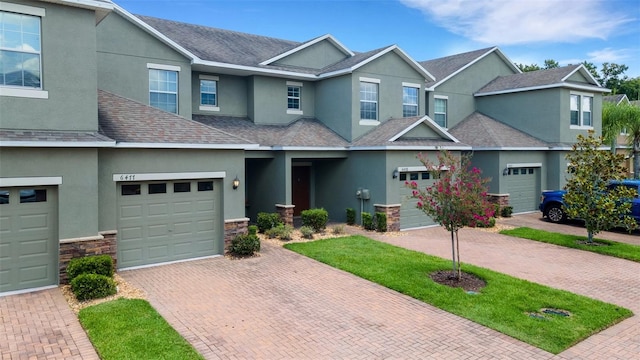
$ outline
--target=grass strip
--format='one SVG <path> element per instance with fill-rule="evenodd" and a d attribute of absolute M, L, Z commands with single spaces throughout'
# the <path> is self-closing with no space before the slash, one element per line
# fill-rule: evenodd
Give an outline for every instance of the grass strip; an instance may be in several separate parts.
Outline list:
<path fill-rule="evenodd" d="M 562 234 L 524 227 L 521 227 L 513 229 L 500 231 L 501 234 L 553 244 L 565 247 L 573 248 L 610 256 L 616 257 L 633 261 L 640 262 L 640 246 L 625 243 L 599 239 L 594 239 L 594 245 L 587 245 L 582 243 L 587 241 L 587 237 L 574 235 Z"/>
<path fill-rule="evenodd" d="M 80 321 L 102 360 L 119 359 L 204 359 L 187 341 L 169 325 L 166 321 L 146 300 L 121 298 L 82 309 L 79 313 Z"/>
<path fill-rule="evenodd" d="M 584 339 L 632 315 L 631 311 L 622 307 L 519 279 L 479 267 L 464 264 L 463 270 L 485 279 L 487 284 L 478 295 L 468 294 L 460 288 L 453 288 L 439 284 L 430 279 L 429 274 L 436 271 L 450 269 L 451 261 L 383 243 L 361 236 L 350 236 L 304 243 L 292 243 L 284 246 L 288 249 L 379 284 L 480 324 L 552 353 L 557 354 Z M 530 314 L 539 314 L 544 308 L 561 309 L 572 313 L 569 317 L 545 314 L 538 317 Z"/>

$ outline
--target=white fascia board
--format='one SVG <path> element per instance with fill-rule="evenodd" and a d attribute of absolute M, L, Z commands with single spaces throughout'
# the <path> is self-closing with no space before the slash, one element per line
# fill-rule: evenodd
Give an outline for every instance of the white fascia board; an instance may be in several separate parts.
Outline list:
<path fill-rule="evenodd" d="M 113 10 L 136 25 L 161 41 L 165 43 L 189 59 L 193 63 L 198 57 L 160 32 L 118 5 L 114 3 L 113 6 Z"/>
<path fill-rule="evenodd" d="M 179 143 L 143 143 L 123 142 L 119 142 L 114 146 L 117 148 L 138 148 L 161 149 L 201 149 L 224 150 L 242 150 L 257 149 L 259 144 L 201 144 Z"/>
<path fill-rule="evenodd" d="M 507 169 L 508 168 L 514 168 L 533 167 L 542 167 L 542 163 L 510 163 L 506 164 Z"/>
<path fill-rule="evenodd" d="M 550 147 L 505 147 L 500 146 L 496 147 L 473 147 L 473 151 L 544 151 L 549 150 L 552 148 Z"/>
<path fill-rule="evenodd" d="M 423 123 L 430 127 L 433 130 L 441 136 L 454 142 L 455 143 L 459 143 L 460 141 L 443 128 L 433 121 L 430 117 L 426 115 L 420 119 L 387 141 L 391 142 L 395 141 L 405 134 L 409 132 L 409 131 Z"/>
<path fill-rule="evenodd" d="M 59 1 L 50 1 L 53 2 L 59 2 L 66 5 L 79 7 L 84 8 L 96 9 L 113 10 L 115 5 L 111 2 L 107 3 L 102 1 L 84 0 L 61 0 Z"/>
<path fill-rule="evenodd" d="M 390 150 L 413 151 L 437 151 L 441 150 L 462 151 L 469 151 L 473 150 L 471 146 L 457 145 L 438 145 L 436 146 L 361 146 L 351 147 L 351 150 L 356 151 L 369 151 Z"/>
<path fill-rule="evenodd" d="M 488 51 L 472 61 L 466 64 L 466 65 L 437 82 L 430 87 L 425 90 L 429 91 L 434 91 L 436 87 L 440 85 L 468 68 L 474 64 L 498 49 L 497 47 L 494 47 Z"/>
<path fill-rule="evenodd" d="M 579 66 L 570 73 L 561 79 L 563 81 L 567 81 L 567 79 L 577 72 L 579 71 L 581 72 L 583 76 L 585 76 L 592 81 L 592 83 L 599 87 L 601 86 L 599 82 L 594 78 L 590 71 L 589 72 L 583 64 L 580 64 Z"/>
<path fill-rule="evenodd" d="M 192 65 L 198 65 L 226 69 L 246 71 L 248 72 L 281 76 L 287 76 L 296 78 L 300 79 L 317 80 L 318 78 L 316 75 L 289 71 L 271 69 L 267 69 L 251 66 L 233 64 L 203 60 L 198 58 L 192 61 Z"/>
<path fill-rule="evenodd" d="M 324 147 L 304 146 L 273 146 L 269 149 L 276 151 L 345 151 L 350 149 L 346 147 Z"/>
<path fill-rule="evenodd" d="M 562 87 L 571 89 L 591 91 L 593 92 L 608 93 L 612 90 L 590 85 L 581 85 L 570 83 L 556 83 L 554 84 L 528 87 L 495 91 L 479 93 L 473 95 L 477 97 L 496 95 L 538 90 L 557 88 L 562 88 Z"/>
<path fill-rule="evenodd" d="M 302 44 L 295 48 L 280 54 L 276 56 L 266 60 L 260 63 L 260 65 L 270 65 L 270 64 L 302 50 L 318 43 L 325 40 L 328 40 L 337 47 L 344 53 L 350 56 L 354 56 L 354 53 L 348 49 L 331 35 L 327 34 Z"/>
<path fill-rule="evenodd" d="M 112 179 L 115 182 L 128 181 L 133 181 L 137 182 L 142 181 L 169 180 L 201 179 L 206 179 L 215 178 L 217 179 L 226 177 L 226 171 L 218 171 L 216 172 L 187 172 L 165 173 L 131 173 L 113 174 Z"/>
<path fill-rule="evenodd" d="M 53 177 L 22 177 L 4 178 L 0 178 L 0 187 L 28 186 L 39 186 L 62 185 L 63 181 L 62 177 L 58 176 Z"/>
<path fill-rule="evenodd" d="M 93 142 L 74 142 L 52 141 L 0 141 L 0 147 L 22 147 L 45 148 L 104 148 L 113 147 L 117 144 L 115 141 Z"/>
<path fill-rule="evenodd" d="M 416 70 L 432 81 L 436 81 L 436 78 L 423 67 L 403 50 L 399 47 L 395 45 L 393 51 L 395 52 L 414 68 Z"/>

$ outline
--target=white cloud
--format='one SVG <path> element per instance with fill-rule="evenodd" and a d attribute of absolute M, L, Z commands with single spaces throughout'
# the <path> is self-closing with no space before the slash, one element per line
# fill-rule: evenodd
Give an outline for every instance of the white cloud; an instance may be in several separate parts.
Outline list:
<path fill-rule="evenodd" d="M 604 39 L 625 24 L 634 20 L 625 15 L 613 13 L 605 8 L 604 0 L 518 0 L 399 0 L 406 6 L 420 10 L 431 18 L 437 24 L 454 33 L 479 42 L 495 45 L 507 45 L 537 42 L 576 42 L 580 40 L 593 38 Z"/>
<path fill-rule="evenodd" d="M 603 49 L 594 51 L 587 53 L 588 57 L 588 61 L 600 63 L 607 62 L 619 63 L 621 61 L 632 58 L 631 51 L 630 49 L 619 49 L 605 48 Z"/>

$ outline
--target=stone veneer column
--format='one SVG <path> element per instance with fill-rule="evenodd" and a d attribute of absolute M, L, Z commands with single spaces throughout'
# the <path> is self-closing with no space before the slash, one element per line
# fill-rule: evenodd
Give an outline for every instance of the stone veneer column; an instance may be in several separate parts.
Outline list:
<path fill-rule="evenodd" d="M 294 211 L 295 205 L 290 205 L 276 204 L 276 210 L 285 225 L 288 225 L 293 226 L 294 222 L 293 223 Z"/>
<path fill-rule="evenodd" d="M 225 220 L 224 229 L 224 251 L 226 252 L 228 249 L 232 240 L 238 235 L 248 233 L 248 228 L 249 218 L 241 218 L 237 219 L 233 219 Z"/>
<path fill-rule="evenodd" d="M 488 201 L 493 204 L 498 204 L 499 208 L 498 213 L 493 216 L 498 218 L 503 207 L 509 206 L 509 202 L 510 194 L 498 194 L 488 193 L 487 196 Z"/>
<path fill-rule="evenodd" d="M 401 204 L 391 204 L 387 205 L 383 204 L 374 204 L 375 212 L 385 213 L 386 215 L 387 232 L 393 232 L 400 231 L 400 210 Z"/>
<path fill-rule="evenodd" d="M 117 231 L 114 230 L 100 232 L 97 236 L 67 239 L 61 240 L 59 246 L 59 278 L 60 284 L 68 284 L 68 279 L 66 269 L 71 259 L 88 256 L 99 255 L 110 255 L 113 260 L 114 269 L 117 268 Z"/>

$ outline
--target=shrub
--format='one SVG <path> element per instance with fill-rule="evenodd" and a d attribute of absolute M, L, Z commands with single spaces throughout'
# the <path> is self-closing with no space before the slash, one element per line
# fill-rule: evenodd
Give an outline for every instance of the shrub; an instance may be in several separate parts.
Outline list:
<path fill-rule="evenodd" d="M 291 225 L 279 224 L 277 226 L 266 231 L 266 235 L 270 238 L 279 238 L 279 239 L 287 241 L 287 240 L 291 240 L 293 231 L 294 230 L 292 226 Z"/>
<path fill-rule="evenodd" d="M 307 239 L 313 239 L 313 234 L 315 233 L 314 229 L 308 226 L 302 226 L 300 229 L 300 231 L 303 237 Z"/>
<path fill-rule="evenodd" d="M 352 208 L 347 208 L 346 211 L 346 221 L 347 225 L 354 225 L 356 221 L 356 211 Z"/>
<path fill-rule="evenodd" d="M 344 225 L 337 225 L 332 228 L 332 230 L 333 234 L 340 235 L 345 233 L 345 229 Z"/>
<path fill-rule="evenodd" d="M 229 251 L 231 254 L 244 256 L 251 255 L 260 250 L 260 240 L 257 235 L 245 234 L 240 234 L 235 237 L 231 242 L 229 247 Z"/>
<path fill-rule="evenodd" d="M 491 217 L 490 219 L 489 217 L 488 223 L 487 225 L 481 224 L 483 223 L 479 223 L 478 222 L 477 227 L 482 228 L 491 228 L 495 226 L 496 222 L 496 221 L 495 217 Z"/>
<path fill-rule="evenodd" d="M 379 232 L 386 232 L 387 230 L 387 218 L 386 213 L 380 212 L 376 212 L 375 214 L 376 230 Z"/>
<path fill-rule="evenodd" d="M 257 235 L 258 229 L 259 228 L 255 225 L 252 225 L 248 226 L 248 234 L 251 235 Z"/>
<path fill-rule="evenodd" d="M 499 203 L 495 203 L 494 205 L 495 209 L 494 207 L 494 212 L 495 216 L 499 216 L 497 215 L 501 214 L 501 207 Z"/>
<path fill-rule="evenodd" d="M 364 229 L 367 230 L 375 230 L 375 228 L 372 215 L 370 214 L 372 213 L 364 212 L 361 214 L 362 218 L 362 224 Z"/>
<path fill-rule="evenodd" d="M 273 228 L 283 223 L 283 222 L 278 213 L 271 213 L 259 212 L 257 218 L 257 226 L 260 233 L 264 233 L 268 230 Z"/>
<path fill-rule="evenodd" d="M 513 207 L 511 206 L 506 206 L 502 208 L 501 213 L 500 213 L 502 217 L 511 217 L 513 212 Z"/>
<path fill-rule="evenodd" d="M 96 274 L 105 276 L 111 278 L 114 272 L 113 267 L 113 261 L 110 255 L 96 255 L 94 256 L 90 256 L 75 258 L 71 259 L 66 269 L 69 281 L 71 281 L 81 274 Z"/>
<path fill-rule="evenodd" d="M 328 213 L 325 209 L 319 208 L 321 209 L 313 209 L 305 210 L 301 212 L 302 224 L 313 228 L 315 232 L 319 232 L 325 229 L 328 221 Z"/>
<path fill-rule="evenodd" d="M 74 294 L 79 301 L 102 298 L 115 294 L 117 291 L 115 281 L 110 277 L 101 274 L 83 273 L 76 276 L 71 282 L 71 288 Z"/>

